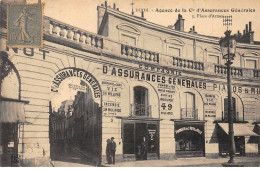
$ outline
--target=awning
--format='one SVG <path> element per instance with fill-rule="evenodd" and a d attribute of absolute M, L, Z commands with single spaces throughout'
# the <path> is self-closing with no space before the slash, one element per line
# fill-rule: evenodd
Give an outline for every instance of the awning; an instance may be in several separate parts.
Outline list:
<path fill-rule="evenodd" d="M 24 102 L 14 101 L 0 101 L 0 122 L 7 123 L 15 123 L 19 122 L 21 123 L 25 123 L 27 122 L 25 118 L 24 107 Z"/>
<path fill-rule="evenodd" d="M 247 124 L 238 123 L 234 123 L 233 126 L 234 132 L 234 136 L 260 136 L 258 135 L 251 130 L 249 128 L 247 125 Z M 229 131 L 229 127 L 228 123 L 218 123 L 219 126 L 223 129 L 226 134 L 230 134 L 228 133 Z"/>

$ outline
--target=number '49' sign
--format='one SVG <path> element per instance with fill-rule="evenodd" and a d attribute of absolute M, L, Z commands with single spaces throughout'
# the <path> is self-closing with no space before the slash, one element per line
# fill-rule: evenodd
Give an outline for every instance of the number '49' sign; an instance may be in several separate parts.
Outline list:
<path fill-rule="evenodd" d="M 162 110 L 166 110 L 167 109 L 168 110 L 172 110 L 172 104 L 162 103 L 161 106 Z"/>

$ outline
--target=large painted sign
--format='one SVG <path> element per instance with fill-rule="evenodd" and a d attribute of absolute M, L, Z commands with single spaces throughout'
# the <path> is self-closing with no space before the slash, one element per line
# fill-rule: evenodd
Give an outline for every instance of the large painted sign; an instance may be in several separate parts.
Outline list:
<path fill-rule="evenodd" d="M 138 67 L 145 70 L 130 69 L 126 68 L 122 68 L 104 65 L 103 66 L 103 74 L 106 75 L 121 77 L 129 78 L 139 80 L 163 84 L 178 86 L 189 88 L 200 89 L 204 89 L 218 91 L 227 91 L 227 85 L 224 83 L 217 83 L 209 82 L 205 80 L 196 79 L 191 77 L 189 78 L 180 77 L 181 73 L 176 74 L 176 72 L 172 71 L 166 71 L 168 72 L 163 71 L 159 72 L 158 71 L 153 68 L 152 71 L 156 71 L 158 72 L 147 72 L 150 70 L 145 67 Z M 232 85 L 232 91 L 235 93 L 243 93 L 256 94 L 260 94 L 260 88 L 258 87 L 244 87 Z M 166 73 L 168 75 L 162 75 L 162 73 Z"/>
<path fill-rule="evenodd" d="M 79 78 L 83 81 L 90 85 L 90 87 L 92 87 L 94 95 L 94 98 L 101 98 L 101 91 L 97 81 L 91 74 L 81 69 L 75 68 L 68 68 L 61 70 L 57 73 L 56 74 L 52 82 L 51 91 L 53 92 L 57 92 L 59 91 L 59 87 L 62 82 L 66 79 L 68 78 L 72 78 L 74 77 Z"/>

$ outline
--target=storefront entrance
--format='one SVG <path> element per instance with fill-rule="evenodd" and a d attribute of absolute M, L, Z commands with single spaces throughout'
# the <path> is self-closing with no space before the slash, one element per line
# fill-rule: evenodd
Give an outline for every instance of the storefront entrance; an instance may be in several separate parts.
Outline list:
<path fill-rule="evenodd" d="M 123 153 L 125 158 L 135 158 L 135 160 L 137 160 L 158 159 L 159 153 L 159 147 L 158 126 L 158 122 L 154 121 L 136 121 L 126 120 L 128 121 L 123 121 L 123 131 L 122 129 L 123 135 Z"/>
<path fill-rule="evenodd" d="M 18 136 L 17 138 L 18 131 L 17 133 L 18 127 L 18 123 L 0 123 L 1 128 L 0 126 L 1 131 L 0 132 L 3 134 L 0 134 L 1 138 L 0 145 L 1 143 L 2 154 L 0 164 L 2 166 L 10 167 L 11 166 L 16 166 L 17 161 L 13 161 L 12 159 L 13 159 L 12 157 L 16 156 L 18 153 Z"/>
<path fill-rule="evenodd" d="M 176 152 L 176 156 L 179 157 L 201 157 L 205 156 L 205 149 L 204 130 L 204 123 L 199 123 L 179 122 L 175 122 L 175 134 Z"/>

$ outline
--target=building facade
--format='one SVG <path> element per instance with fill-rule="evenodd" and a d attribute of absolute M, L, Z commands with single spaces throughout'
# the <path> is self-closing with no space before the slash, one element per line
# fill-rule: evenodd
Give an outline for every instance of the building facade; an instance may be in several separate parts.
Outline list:
<path fill-rule="evenodd" d="M 106 162 L 106 140 L 114 137 L 117 144 L 116 157 L 117 161 L 124 161 L 144 159 L 169 159 L 181 157 L 218 157 L 228 153 L 228 143 L 226 66 L 220 50 L 219 43 L 220 38 L 202 35 L 198 34 L 193 27 L 188 33 L 184 31 L 185 20 L 179 14 L 174 28 L 162 26 L 148 21 L 144 18 L 122 12 L 114 5 L 112 9 L 105 4 L 97 7 L 98 17 L 98 34 L 92 33 L 45 16 L 44 21 L 44 49 L 20 48 L 7 48 L 6 43 L 6 4 L 1 3 L 1 14 L 1 67 L 7 74 L 1 76 L 1 108 L 1 131 L 2 165 L 5 165 L 7 153 L 19 153 L 22 165 L 29 166 L 33 165 L 40 166 L 49 165 L 51 154 L 50 148 L 53 143 L 69 143 L 94 156 L 99 163 Z M 232 66 L 232 90 L 235 138 L 237 154 L 256 155 L 259 151 L 259 139 L 257 135 L 260 121 L 260 42 L 254 41 L 251 22 L 242 35 L 239 32 L 236 56 Z M 147 155 L 142 159 L 140 155 L 140 148 L 143 141 L 147 146 Z M 9 139 L 2 138 L 7 133 L 6 129 L 13 129 L 13 134 Z M 9 120 L 7 115 L 13 115 Z"/>

